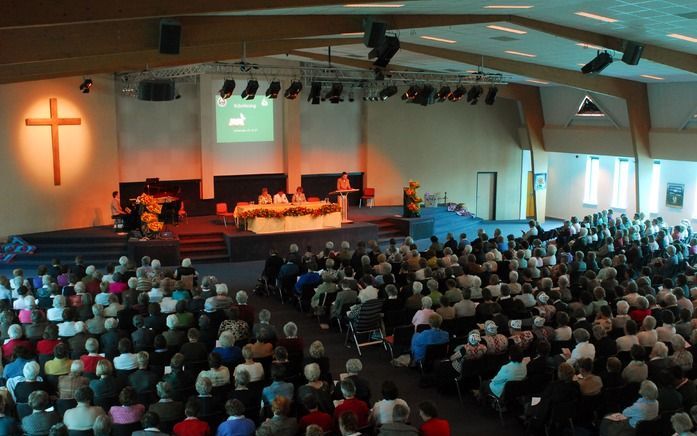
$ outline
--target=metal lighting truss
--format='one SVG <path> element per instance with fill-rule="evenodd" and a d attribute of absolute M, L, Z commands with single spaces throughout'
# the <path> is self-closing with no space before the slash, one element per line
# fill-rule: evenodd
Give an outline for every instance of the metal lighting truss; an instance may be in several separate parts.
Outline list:
<path fill-rule="evenodd" d="M 149 70 L 138 72 L 116 73 L 122 84 L 122 95 L 132 95 L 140 80 L 159 79 L 197 80 L 198 76 L 204 74 L 213 74 L 235 79 L 262 78 L 269 81 L 285 79 L 299 81 L 305 86 L 318 82 L 324 87 L 338 82 L 349 88 L 361 88 L 369 92 L 390 85 L 432 84 L 436 86 L 447 85 L 506 85 L 511 77 L 498 73 L 490 73 L 479 71 L 475 73 L 463 72 L 462 74 L 425 71 L 373 70 L 328 66 L 302 62 L 297 66 L 262 65 L 245 62 L 228 63 L 224 62 L 215 62 Z"/>

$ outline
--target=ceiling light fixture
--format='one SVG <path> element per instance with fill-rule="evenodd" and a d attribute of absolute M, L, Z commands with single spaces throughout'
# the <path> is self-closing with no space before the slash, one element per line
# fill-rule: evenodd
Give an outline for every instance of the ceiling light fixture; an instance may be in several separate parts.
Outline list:
<path fill-rule="evenodd" d="M 340 33 L 341 36 L 363 36 L 364 34 L 364 32 L 347 32 L 343 33 Z"/>
<path fill-rule="evenodd" d="M 312 82 L 310 92 L 308 96 L 307 101 L 314 105 L 316 105 L 320 104 L 321 96 L 321 83 L 317 82 Z"/>
<path fill-rule="evenodd" d="M 697 43 L 697 37 L 692 37 L 680 34 L 674 33 L 672 33 L 667 35 L 669 37 L 689 42 L 696 43 Z"/>
<path fill-rule="evenodd" d="M 340 102 L 345 101 L 341 97 L 343 90 L 343 84 L 339 83 L 334 83 L 331 88 L 329 92 L 325 95 L 325 99 L 327 99 L 333 104 L 337 104 Z"/>
<path fill-rule="evenodd" d="M 607 51 L 599 52 L 595 55 L 597 56 L 581 68 L 581 72 L 584 74 L 597 74 L 601 72 L 614 61 L 612 57 Z"/>
<path fill-rule="evenodd" d="M 502 31 L 517 34 L 527 34 L 527 31 L 525 31 L 508 27 L 497 25 L 487 25 L 486 27 L 490 29 Z"/>
<path fill-rule="evenodd" d="M 533 58 L 538 57 L 536 56 L 538 55 L 521 52 L 511 50 L 507 50 L 504 52 L 509 54 L 526 57 Z"/>
<path fill-rule="evenodd" d="M 418 95 L 420 91 L 420 88 L 416 85 L 411 85 L 407 90 L 402 96 L 402 100 L 407 100 L 407 102 L 411 100 L 414 100 Z"/>
<path fill-rule="evenodd" d="M 527 82 L 535 83 L 539 84 L 543 84 L 545 85 L 549 84 L 549 82 L 533 79 L 526 79 Z"/>
<path fill-rule="evenodd" d="M 583 11 L 578 11 L 573 14 L 580 16 L 600 21 L 609 23 L 613 23 L 619 21 L 619 20 L 612 18 L 599 15 Z"/>
<path fill-rule="evenodd" d="M 453 44 L 457 43 L 457 41 L 449 39 L 442 38 L 425 35 L 419 37 L 422 39 L 428 40 L 432 41 L 445 43 L 449 44 Z"/>
<path fill-rule="evenodd" d="M 435 103 L 435 99 L 436 91 L 434 87 L 429 84 L 425 84 L 420 90 L 416 97 L 412 100 L 410 102 L 424 106 L 426 106 Z"/>
<path fill-rule="evenodd" d="M 457 102 L 459 101 L 466 95 L 467 91 L 465 87 L 466 86 L 460 85 L 448 96 L 449 101 L 453 102 Z"/>
<path fill-rule="evenodd" d="M 587 48 L 597 50 L 602 50 L 605 48 L 596 45 L 585 43 L 577 43 L 576 45 L 583 48 Z"/>
<path fill-rule="evenodd" d="M 404 4 L 389 4 L 371 3 L 367 3 L 365 4 L 345 4 L 344 7 L 347 8 L 400 8 L 404 6 Z"/>
<path fill-rule="evenodd" d="M 299 81 L 292 81 L 291 85 L 285 90 L 284 95 L 285 98 L 292 100 L 296 99 L 302 90 L 303 87 L 301 82 Z"/>
<path fill-rule="evenodd" d="M 483 92 L 482 86 L 476 85 L 472 87 L 471 87 L 467 94 L 467 102 L 471 104 L 472 105 L 476 105 L 478 101 L 478 99 L 481 95 Z"/>
<path fill-rule="evenodd" d="M 81 92 L 86 94 L 90 92 L 92 85 L 93 87 L 93 82 L 92 80 L 88 78 L 89 79 L 84 79 L 82 83 L 80 84 L 79 88 Z"/>
<path fill-rule="evenodd" d="M 267 89 L 264 95 L 268 98 L 273 99 L 277 98 L 279 93 L 280 93 L 281 86 L 280 81 L 272 81 Z"/>
<path fill-rule="evenodd" d="M 658 76 L 646 74 L 641 74 L 640 77 L 643 77 L 648 79 L 659 80 L 664 80 L 664 78 Z"/>
<path fill-rule="evenodd" d="M 234 91 L 235 87 L 235 81 L 231 79 L 226 79 L 223 84 L 222 88 L 219 91 L 219 95 L 224 99 L 229 99 L 232 95 Z"/>
<path fill-rule="evenodd" d="M 438 102 L 444 102 L 449 99 L 450 95 L 452 94 L 451 89 L 449 86 L 442 86 L 436 95 Z"/>
<path fill-rule="evenodd" d="M 245 89 L 243 90 L 241 94 L 241 98 L 245 100 L 253 100 L 259 87 L 259 84 L 257 80 L 253 79 L 249 80 L 247 85 Z"/>
<path fill-rule="evenodd" d="M 389 98 L 393 96 L 398 93 L 398 89 L 395 85 L 390 85 L 381 90 L 379 94 L 379 98 L 381 101 L 385 101 Z"/>
<path fill-rule="evenodd" d="M 534 7 L 535 6 L 529 5 L 487 5 L 489 6 L 484 6 L 485 9 L 530 9 Z"/>
<path fill-rule="evenodd" d="M 491 87 L 490 87 L 485 98 L 485 104 L 489 105 L 493 105 L 495 102 L 496 96 L 498 91 L 498 87 L 493 86 Z"/>

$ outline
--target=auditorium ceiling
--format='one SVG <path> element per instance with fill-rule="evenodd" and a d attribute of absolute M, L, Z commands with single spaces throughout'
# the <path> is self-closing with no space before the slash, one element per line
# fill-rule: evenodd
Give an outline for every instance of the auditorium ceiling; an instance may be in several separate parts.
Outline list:
<path fill-rule="evenodd" d="M 398 35 L 402 47 L 390 61 L 390 67 L 458 73 L 482 69 L 507 74 L 515 82 L 538 86 L 553 84 L 579 85 L 584 80 L 579 68 L 596 56 L 597 50 L 608 50 L 615 61 L 600 74 L 605 78 L 648 83 L 697 81 L 697 3 L 693 0 L 512 0 L 490 1 L 451 0 L 405 0 L 390 2 L 357 0 L 337 1 L 301 0 L 235 1 L 211 0 L 203 2 L 153 0 L 145 2 L 97 2 L 78 0 L 65 4 L 35 0 L 5 0 L 0 6 L 0 83 L 85 74 L 137 71 L 151 68 L 265 56 L 324 62 L 330 45 L 334 64 L 365 65 L 369 49 L 362 44 L 363 18 L 370 17 L 387 23 L 388 33 Z M 182 49 L 180 55 L 165 55 L 158 52 L 159 20 L 162 16 L 177 19 L 182 25 Z M 627 65 L 620 60 L 627 41 L 644 45 L 643 55 L 638 65 Z"/>

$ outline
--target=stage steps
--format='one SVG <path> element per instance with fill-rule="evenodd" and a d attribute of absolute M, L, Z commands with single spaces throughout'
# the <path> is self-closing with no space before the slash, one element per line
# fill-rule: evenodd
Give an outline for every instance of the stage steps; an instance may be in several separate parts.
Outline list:
<path fill-rule="evenodd" d="M 194 262 L 225 262 L 229 261 L 229 256 L 224 237 L 222 232 L 209 232 L 211 233 L 189 234 L 179 234 L 180 248 L 180 258 L 189 258 Z"/>
<path fill-rule="evenodd" d="M 32 274 L 39 265 L 50 265 L 53 258 L 58 258 L 62 264 L 69 265 L 73 264 L 76 256 L 82 256 L 85 265 L 94 265 L 100 268 L 104 267 L 109 263 L 117 263 L 120 256 L 127 255 L 127 239 L 125 235 L 116 235 L 111 227 L 96 227 L 85 230 L 75 231 L 71 230 L 20 235 L 27 243 L 36 247 L 36 251 L 32 254 L 26 254 L 18 253 L 11 264 L 3 264 L 2 268 L 21 268 L 26 270 L 28 274 Z"/>

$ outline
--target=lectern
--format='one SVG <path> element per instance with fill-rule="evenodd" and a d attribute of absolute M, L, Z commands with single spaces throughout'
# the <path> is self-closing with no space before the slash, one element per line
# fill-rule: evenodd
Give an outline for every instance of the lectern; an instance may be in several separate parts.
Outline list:
<path fill-rule="evenodd" d="M 330 192 L 329 195 L 337 195 L 337 200 L 341 208 L 342 220 L 342 224 L 352 223 L 352 221 L 348 220 L 348 194 L 359 191 L 359 189 L 350 189 L 348 190 L 338 190 Z"/>

